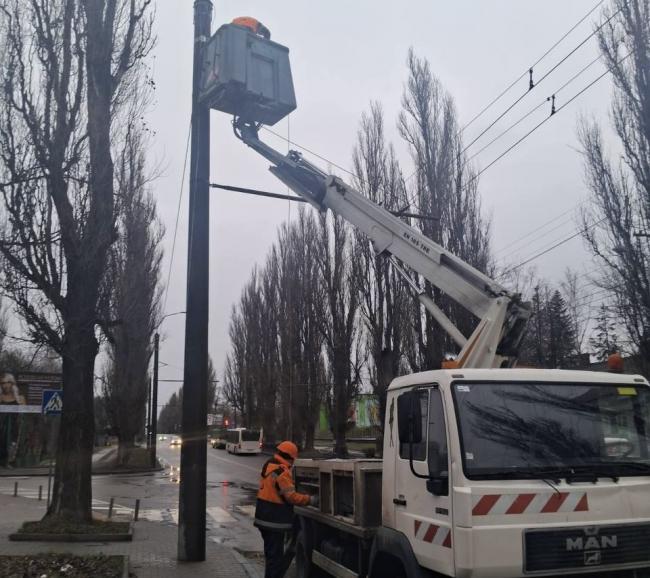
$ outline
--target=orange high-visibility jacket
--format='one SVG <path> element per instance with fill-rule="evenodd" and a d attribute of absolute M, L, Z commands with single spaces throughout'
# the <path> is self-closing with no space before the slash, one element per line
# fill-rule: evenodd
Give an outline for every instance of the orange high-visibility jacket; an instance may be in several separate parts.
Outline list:
<path fill-rule="evenodd" d="M 311 497 L 305 494 L 301 494 L 296 491 L 289 464 L 280 456 L 276 454 L 264 464 L 261 475 L 257 499 L 254 525 L 269 530 L 283 531 L 291 530 L 293 521 L 293 505 L 307 506 Z"/>

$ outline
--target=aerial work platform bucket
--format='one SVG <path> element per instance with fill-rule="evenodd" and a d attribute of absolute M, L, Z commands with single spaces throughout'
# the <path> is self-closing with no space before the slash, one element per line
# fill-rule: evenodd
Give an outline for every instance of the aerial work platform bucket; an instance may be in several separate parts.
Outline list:
<path fill-rule="evenodd" d="M 227 24 L 220 27 L 209 41 L 206 47 L 202 81 L 201 100 L 214 109 L 234 115 L 247 122 L 273 125 L 286 116 L 296 108 L 296 102 L 290 67 L 288 48 L 258 34 L 246 27 L 235 24 Z"/>

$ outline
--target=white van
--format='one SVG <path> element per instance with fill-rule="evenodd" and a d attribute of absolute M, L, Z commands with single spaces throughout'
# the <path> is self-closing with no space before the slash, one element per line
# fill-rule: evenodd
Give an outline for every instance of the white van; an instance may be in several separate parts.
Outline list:
<path fill-rule="evenodd" d="M 258 430 L 242 428 L 236 428 L 227 430 L 226 437 L 226 448 L 229 453 L 236 454 L 257 454 L 261 453 L 262 445 L 262 431 Z"/>

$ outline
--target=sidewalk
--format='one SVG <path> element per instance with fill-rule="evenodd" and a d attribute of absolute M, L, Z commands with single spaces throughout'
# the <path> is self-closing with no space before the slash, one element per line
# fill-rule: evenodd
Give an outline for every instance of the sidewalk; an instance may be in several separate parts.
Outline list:
<path fill-rule="evenodd" d="M 73 543 L 9 542 L 8 535 L 17 530 L 23 521 L 40 519 L 44 513 L 44 503 L 32 499 L 0 495 L 0 510 L 3 514 L 0 518 L 0 555 L 26 555 L 39 553 L 56 552 L 79 554 L 113 554 L 129 556 L 130 575 L 139 578 L 165 578 L 169 577 L 188 578 L 257 578 L 262 576 L 261 566 L 247 560 L 231 548 L 217 544 L 208 539 L 206 550 L 206 561 L 197 563 L 183 563 L 176 560 L 178 534 L 176 528 L 154 522 L 139 521 L 134 524 L 134 537 L 132 542 L 114 543 Z"/>

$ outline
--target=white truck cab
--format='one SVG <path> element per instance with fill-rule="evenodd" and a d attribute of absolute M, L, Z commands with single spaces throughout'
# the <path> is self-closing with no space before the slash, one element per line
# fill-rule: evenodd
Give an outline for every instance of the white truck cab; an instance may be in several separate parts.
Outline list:
<path fill-rule="evenodd" d="M 420 566 L 444 575 L 462 578 L 512 578 L 533 575 L 552 576 L 583 572 L 599 572 L 608 577 L 615 570 L 650 567 L 650 390 L 646 379 L 637 376 L 575 371 L 520 369 L 465 369 L 431 371 L 398 378 L 389 387 L 385 430 L 382 487 L 382 525 L 406 537 Z M 417 441 L 408 444 L 409 430 Z"/>

